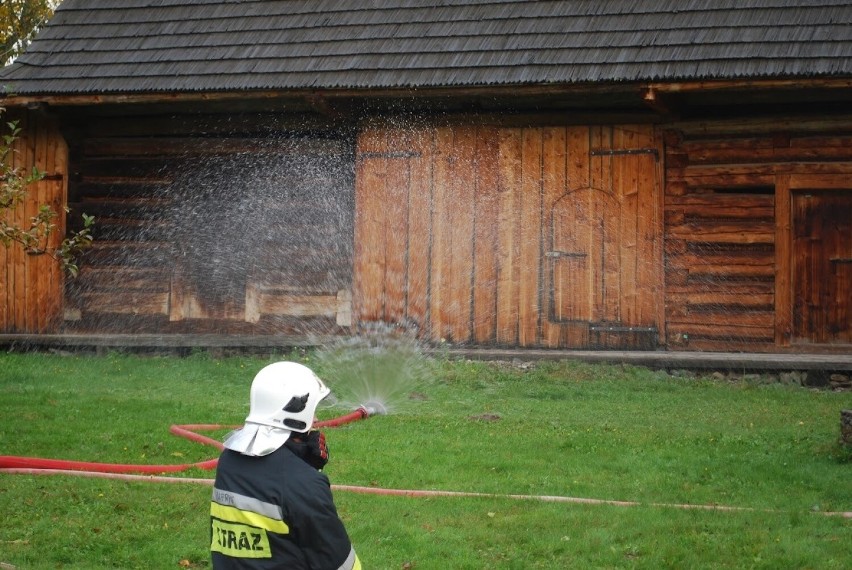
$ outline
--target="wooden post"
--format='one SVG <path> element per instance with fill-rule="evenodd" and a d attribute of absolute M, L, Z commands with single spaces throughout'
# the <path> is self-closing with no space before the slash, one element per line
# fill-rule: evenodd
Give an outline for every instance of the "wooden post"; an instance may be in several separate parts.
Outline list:
<path fill-rule="evenodd" d="M 775 344 L 779 346 L 787 346 L 791 344 L 793 324 L 792 272 L 791 247 L 791 202 L 790 175 L 780 175 L 776 178 L 775 201 L 775 338 Z"/>

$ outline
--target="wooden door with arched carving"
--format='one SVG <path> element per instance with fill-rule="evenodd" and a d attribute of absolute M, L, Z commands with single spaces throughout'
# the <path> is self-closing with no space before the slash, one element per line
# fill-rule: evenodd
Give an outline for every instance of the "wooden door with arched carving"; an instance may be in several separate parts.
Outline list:
<path fill-rule="evenodd" d="M 615 196 L 603 190 L 587 187 L 568 192 L 552 206 L 551 248 L 546 254 L 551 272 L 552 284 L 550 295 L 550 321 L 556 323 L 619 321 L 618 301 L 609 297 L 618 293 L 618 288 L 613 285 L 619 280 L 619 229 L 617 221 L 621 218 L 621 205 Z"/>
<path fill-rule="evenodd" d="M 550 344 L 574 348 L 656 349 L 658 331 L 660 242 L 658 154 L 651 130 L 640 127 L 591 127 L 584 130 L 573 129 L 566 145 L 565 177 L 544 177 L 545 213 L 544 266 L 546 275 L 544 298 L 546 314 L 545 334 Z"/>

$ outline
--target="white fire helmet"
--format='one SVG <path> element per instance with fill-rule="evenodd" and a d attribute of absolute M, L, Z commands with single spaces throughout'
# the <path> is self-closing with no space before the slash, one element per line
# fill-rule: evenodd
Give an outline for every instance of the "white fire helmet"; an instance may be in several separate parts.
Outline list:
<path fill-rule="evenodd" d="M 269 365 L 260 370 L 252 382 L 250 393 L 250 410 L 243 427 L 229 434 L 224 443 L 226 448 L 248 455 L 261 456 L 271 453 L 283 445 L 293 431 L 303 433 L 309 431 L 313 423 L 316 409 L 320 401 L 330 394 L 330 390 L 308 367 L 294 362 L 278 362 Z"/>

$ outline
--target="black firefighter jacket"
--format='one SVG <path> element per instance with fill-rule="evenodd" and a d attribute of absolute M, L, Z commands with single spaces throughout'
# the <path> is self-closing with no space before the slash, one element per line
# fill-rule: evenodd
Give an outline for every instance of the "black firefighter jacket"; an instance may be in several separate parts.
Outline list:
<path fill-rule="evenodd" d="M 249 456 L 225 449 L 219 459 L 211 503 L 211 546 L 213 570 L 265 570 L 276 569 L 299 570 L 361 570 L 361 565 L 335 507 L 328 478 L 305 462 L 283 445 L 271 454 L 260 457 Z"/>

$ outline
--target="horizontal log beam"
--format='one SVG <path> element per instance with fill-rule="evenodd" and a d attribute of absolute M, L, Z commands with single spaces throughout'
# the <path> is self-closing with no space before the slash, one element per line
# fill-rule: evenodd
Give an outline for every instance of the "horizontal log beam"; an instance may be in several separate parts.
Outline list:
<path fill-rule="evenodd" d="M 259 100 L 288 100 L 298 104 L 303 108 L 313 108 L 318 97 L 332 105 L 337 99 L 365 99 L 457 97 L 500 97 L 561 96 L 578 94 L 634 93 L 637 103 L 642 103 L 650 92 L 666 94 L 704 92 L 794 90 L 804 89 L 837 90 L 852 89 L 852 78 L 836 78 L 755 79 L 666 82 L 645 82 L 628 84 L 614 83 L 589 83 L 521 86 L 517 85 L 464 87 L 396 88 L 255 90 L 188 92 L 127 93 L 16 95 L 0 96 L 0 101 L 10 107 L 42 105 L 78 105 L 223 101 L 254 99 Z"/>

